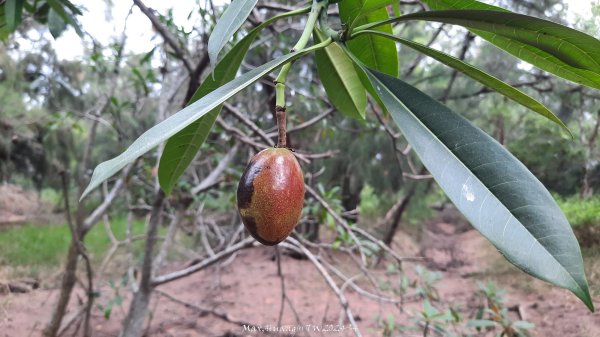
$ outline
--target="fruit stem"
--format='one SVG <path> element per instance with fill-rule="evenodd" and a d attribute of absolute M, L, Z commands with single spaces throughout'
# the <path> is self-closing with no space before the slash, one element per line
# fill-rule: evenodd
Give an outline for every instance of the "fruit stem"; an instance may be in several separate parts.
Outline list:
<path fill-rule="evenodd" d="M 312 33 L 321 11 L 328 6 L 328 1 L 313 0 L 310 13 L 301 36 L 297 42 L 293 47 L 291 51 L 297 51 L 305 48 Z M 276 106 L 285 109 L 285 82 L 293 61 L 284 65 L 281 69 L 275 81 L 276 91 Z"/>
<path fill-rule="evenodd" d="M 286 148 L 287 146 L 286 135 L 286 113 L 285 108 L 280 106 L 276 106 L 275 110 L 278 130 L 278 142 L 277 147 L 282 148 Z"/>

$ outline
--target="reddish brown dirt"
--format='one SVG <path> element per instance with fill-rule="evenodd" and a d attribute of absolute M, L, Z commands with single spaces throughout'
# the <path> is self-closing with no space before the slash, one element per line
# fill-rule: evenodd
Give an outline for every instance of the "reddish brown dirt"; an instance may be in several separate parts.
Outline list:
<path fill-rule="evenodd" d="M 460 309 L 465 319 L 473 318 L 477 308 L 482 302 L 482 297 L 474 295 L 478 288 L 477 282 L 493 280 L 507 289 L 506 306 L 512 309 L 511 314 L 537 324 L 532 336 L 545 337 L 600 337 L 600 315 L 591 313 L 569 292 L 545 284 L 521 273 L 504 261 L 496 251 L 476 232 L 467 227 L 437 222 L 427 225 L 422 235 L 420 246 L 415 245 L 409 237 L 401 233 L 396 237 L 395 246 L 404 253 L 415 255 L 420 253 L 430 258 L 426 264 L 429 268 L 442 272 L 443 278 L 437 285 L 442 299 L 449 304 Z M 281 302 L 281 290 L 272 248 L 260 247 L 241 251 L 229 265 L 218 265 L 159 288 L 162 292 L 187 303 L 227 314 L 230 320 L 247 322 L 265 328 L 276 326 Z M 338 300 L 309 261 L 284 256 L 282 260 L 287 292 L 300 318 L 300 324 L 296 321 L 290 307 L 286 305 L 282 322 L 282 326 L 293 327 L 311 325 L 325 329 L 338 328 L 341 310 Z M 152 301 L 152 318 L 148 325 L 147 336 L 257 336 L 270 335 L 307 336 L 305 332 L 270 334 L 245 330 L 243 326 L 226 321 L 213 315 L 183 305 L 164 295 L 157 294 Z M 0 295 L 0 337 L 37 336 L 48 319 L 50 310 L 57 294 L 57 290 L 39 290 L 26 294 Z M 392 305 L 379 303 L 359 295 L 348 287 L 345 292 L 363 336 L 383 336 L 383 330 L 377 319 L 392 314 L 397 325 L 415 325 L 408 315 L 417 313 L 421 304 L 416 302 L 406 303 L 403 311 Z M 94 308 L 94 336 L 116 336 L 128 304 L 126 298 L 123 304 L 114 308 L 109 320 L 103 318 L 101 309 Z M 394 287 L 399 283 L 399 274 L 386 274 L 385 263 L 373 273 L 381 286 Z M 336 253 L 334 257 L 348 275 L 355 275 L 353 264 L 345 255 Z M 353 336 L 344 320 L 344 331 L 312 332 L 311 336 Z M 106 305 L 115 294 L 115 289 L 105 285 L 97 304 Z M 73 315 L 84 296 L 79 291 L 72 301 L 67 319 Z M 396 333 L 392 336 L 411 337 L 422 336 L 422 332 Z M 368 287 L 369 283 L 364 277 L 355 281 L 362 286 Z M 412 266 L 406 262 L 406 270 L 413 278 Z M 128 289 L 119 289 L 120 294 L 128 293 Z M 491 332 L 479 336 L 493 336 Z"/>
<path fill-rule="evenodd" d="M 39 197 L 37 193 L 25 190 L 19 186 L 10 184 L 0 184 L 0 226 L 7 225 L 15 225 L 22 224 L 27 222 L 32 223 L 38 223 L 42 224 L 55 223 L 57 218 L 64 222 L 64 216 L 52 213 L 52 206 L 42 201 Z"/>

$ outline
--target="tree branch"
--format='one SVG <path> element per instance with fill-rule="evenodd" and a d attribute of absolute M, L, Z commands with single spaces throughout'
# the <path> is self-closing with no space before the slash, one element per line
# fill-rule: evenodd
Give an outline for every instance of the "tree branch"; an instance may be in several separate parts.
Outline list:
<path fill-rule="evenodd" d="M 298 241 L 293 238 L 289 237 L 285 241 L 289 242 L 291 245 L 295 246 L 301 250 L 303 254 L 307 256 L 309 259 L 315 266 L 333 292 L 335 293 L 353 329 L 354 334 L 358 337 L 363 337 L 359 330 L 346 298 L 340 289 L 324 267 L 319 261 L 317 257 L 310 252 L 307 248 Z"/>
<path fill-rule="evenodd" d="M 193 68 L 184 51 L 178 43 L 177 41 L 160 21 L 152 9 L 148 8 L 141 0 L 133 0 L 134 3 L 149 20 L 151 21 L 152 25 L 156 30 L 163 38 L 167 44 L 171 47 L 176 55 L 180 58 L 189 74 L 192 75 L 194 72 Z"/>
<path fill-rule="evenodd" d="M 204 259 L 197 263 L 187 268 L 174 272 L 153 278 L 151 282 L 152 286 L 156 286 L 176 280 L 192 274 L 201 270 L 213 264 L 221 259 L 230 255 L 242 249 L 248 248 L 253 245 L 254 239 L 251 237 L 249 237 L 215 254 L 214 256 Z"/>

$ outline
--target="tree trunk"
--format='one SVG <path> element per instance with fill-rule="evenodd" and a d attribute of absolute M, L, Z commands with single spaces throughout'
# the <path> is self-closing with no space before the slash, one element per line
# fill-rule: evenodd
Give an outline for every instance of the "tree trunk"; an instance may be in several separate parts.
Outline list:
<path fill-rule="evenodd" d="M 146 244 L 144 254 L 144 259 L 142 264 L 141 277 L 139 287 L 131 303 L 129 311 L 124 323 L 123 329 L 119 337 L 140 337 L 142 334 L 143 325 L 148 312 L 148 308 L 153 289 L 151 282 L 153 274 L 153 254 L 156 241 L 156 236 L 160 223 L 163 203 L 165 196 L 163 191 L 159 189 L 153 206 L 152 211 L 148 226 Z"/>
<path fill-rule="evenodd" d="M 78 254 L 77 242 L 72 240 L 67 256 L 67 260 L 62 280 L 61 289 L 58 301 L 50 321 L 44 329 L 43 332 L 43 336 L 48 337 L 55 337 L 59 330 L 69 302 L 71 293 L 76 281 L 76 272 L 79 253 Z"/>

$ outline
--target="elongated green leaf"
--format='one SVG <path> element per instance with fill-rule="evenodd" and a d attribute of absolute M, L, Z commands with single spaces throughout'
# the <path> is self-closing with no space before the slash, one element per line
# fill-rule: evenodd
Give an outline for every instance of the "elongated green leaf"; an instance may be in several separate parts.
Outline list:
<path fill-rule="evenodd" d="M 169 195 L 174 185 L 192 161 L 202 145 L 206 140 L 222 108 L 221 104 L 170 138 L 166 144 L 159 162 L 158 177 L 161 188 Z M 215 68 L 212 76 L 208 76 L 198 88 L 190 100 L 189 105 L 234 78 L 251 44 L 264 27 L 276 20 L 308 11 L 310 6 L 302 9 L 282 14 L 269 19 L 251 31 L 228 52 Z"/>
<path fill-rule="evenodd" d="M 387 113 L 387 109 L 379 97 L 367 75 L 364 68 L 363 69 L 362 64 L 356 57 L 348 48 L 347 46 L 341 45 L 341 47 L 344 52 L 353 63 L 354 68 L 363 86 L 376 102 L 382 110 L 383 112 Z"/>
<path fill-rule="evenodd" d="M 8 37 L 10 33 L 11 32 L 7 29 L 5 11 L 5 6 L 0 6 L 0 40 L 6 40 Z"/>
<path fill-rule="evenodd" d="M 463 26 L 500 48 L 525 61 L 544 70 L 571 81 L 594 88 L 600 89 L 600 40 L 584 33 L 553 22 L 529 16 L 508 12 L 493 10 L 444 10 L 414 13 L 381 22 L 381 24 L 412 20 L 422 20 L 440 22 Z M 356 28 L 356 31 L 368 29 L 371 24 Z"/>
<path fill-rule="evenodd" d="M 48 4 L 55 13 L 55 15 L 59 16 L 65 23 L 70 25 L 74 28 L 76 33 L 81 37 L 83 36 L 83 32 L 78 22 L 73 16 L 77 14 L 82 12 L 76 12 L 70 13 L 65 9 L 63 4 L 58 0 L 47 0 Z M 57 19 L 55 17 L 54 22 L 55 28 L 58 27 Z M 51 30 L 54 38 L 58 38 L 58 35 L 54 35 Z M 53 30 L 56 32 L 59 30 Z M 59 34 L 63 32 L 61 30 Z"/>
<path fill-rule="evenodd" d="M 449 55 L 415 42 L 388 34 L 375 31 L 363 31 L 386 37 L 392 39 L 435 59 L 442 63 L 459 71 L 512 100 L 534 111 L 559 125 L 563 128 L 572 136 L 571 132 L 563 122 L 544 105 L 516 88 L 473 66 Z"/>
<path fill-rule="evenodd" d="M 214 69 L 214 67 L 217 63 L 218 56 L 222 49 L 245 21 L 258 1 L 256 0 L 233 0 L 232 2 L 219 19 L 209 38 L 208 45 L 208 55 L 210 60 L 211 68 Z"/>
<path fill-rule="evenodd" d="M 23 0 L 6 0 L 5 5 L 4 3 L 5 9 L 5 15 L 7 27 L 8 31 L 14 31 L 21 22 L 23 6 Z"/>
<path fill-rule="evenodd" d="M 491 137 L 486 134 L 462 117 L 418 90 L 396 78 L 369 69 L 368 74 L 380 96 L 396 123 L 430 172 L 455 205 L 484 236 L 515 266 L 536 277 L 571 291 L 593 311 L 593 307 L 584 271 L 579 245 L 567 220 L 547 190 L 520 162 Z"/>
<path fill-rule="evenodd" d="M 284 64 L 293 60 L 305 54 L 324 47 L 332 41 L 329 40 L 322 44 L 317 45 L 279 57 L 245 73 L 215 90 L 146 131 L 137 139 L 120 155 L 97 166 L 94 171 L 90 182 L 83 193 L 80 199 L 84 198 L 89 192 L 131 162 L 162 142 L 174 135 L 199 118 L 205 115 L 231 97 L 267 74 L 275 70 Z"/>
<path fill-rule="evenodd" d="M 352 6 L 351 11 L 347 16 L 349 21 L 348 22 L 348 29 L 352 29 L 356 23 L 356 19 L 368 14 L 374 11 L 385 7 L 391 4 L 396 2 L 392 0 L 365 0 L 361 2 L 356 2 L 356 6 Z"/>
<path fill-rule="evenodd" d="M 348 48 L 365 64 L 370 67 L 393 76 L 398 76 L 398 55 L 395 43 L 382 37 L 367 35 L 363 35 L 347 42 Z M 366 15 L 357 18 L 355 13 L 359 13 L 365 0 L 344 0 L 338 4 L 340 13 L 340 17 L 343 23 L 349 26 L 351 22 L 355 22 L 355 25 L 361 25 L 388 19 L 389 17 L 386 9 L 382 8 L 374 11 Z M 391 25 L 384 25 L 377 28 L 377 30 L 388 33 L 392 33 Z"/>
<path fill-rule="evenodd" d="M 50 8 L 48 12 L 47 20 L 47 24 L 50 32 L 51 34 L 54 38 L 58 38 L 66 29 L 67 28 L 67 24 L 62 18 L 54 9 Z"/>
<path fill-rule="evenodd" d="M 337 110 L 346 116 L 360 120 L 365 119 L 365 112 L 367 101 L 365 88 L 364 88 L 351 60 L 337 43 L 332 43 L 327 47 L 315 53 L 316 63 L 319 77 L 330 100 Z M 316 29 L 314 35 L 316 41 L 321 41 L 325 40 L 325 36 Z"/>
<path fill-rule="evenodd" d="M 491 5 L 474 0 L 423 0 L 423 2 L 428 5 L 430 9 L 435 10 L 460 9 L 470 9 L 493 10 L 510 12 L 509 10 L 499 7 Z"/>

